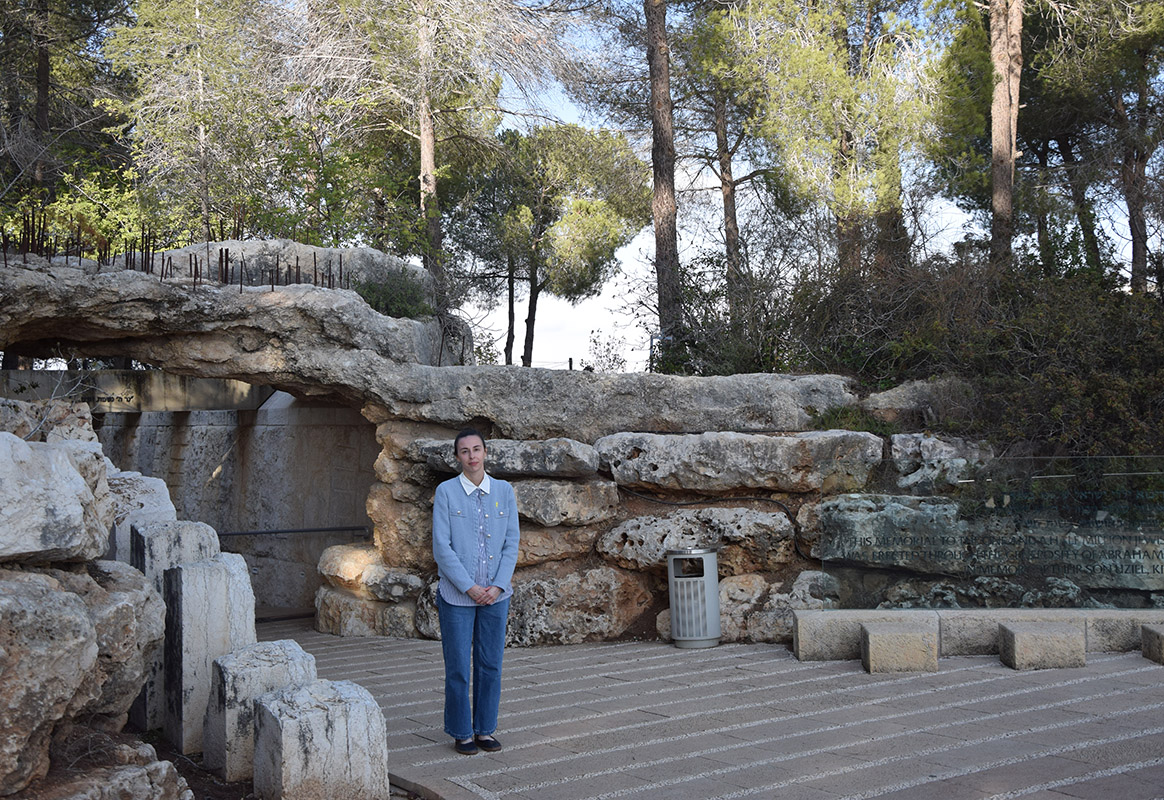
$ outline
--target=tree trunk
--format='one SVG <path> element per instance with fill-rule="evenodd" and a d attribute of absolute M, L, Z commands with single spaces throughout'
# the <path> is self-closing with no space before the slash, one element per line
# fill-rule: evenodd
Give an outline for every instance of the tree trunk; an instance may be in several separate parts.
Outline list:
<path fill-rule="evenodd" d="M 893 137 L 888 137 L 878 142 L 881 160 L 885 165 L 884 176 L 877 189 L 877 210 L 875 214 L 876 232 L 873 244 L 873 271 L 882 276 L 894 274 L 898 275 L 909 265 L 911 245 L 908 228 L 904 217 L 900 143 Z"/>
<path fill-rule="evenodd" d="M 508 323 L 506 341 L 504 351 L 504 365 L 513 365 L 513 350 L 515 339 L 515 300 L 516 266 L 514 258 L 511 253 L 508 257 L 508 273 L 507 277 L 508 299 Z"/>
<path fill-rule="evenodd" d="M 201 219 L 207 242 L 213 240 L 210 215 L 210 189 L 208 139 L 206 125 L 200 121 L 196 131 L 198 154 L 198 188 Z M 205 77 L 201 64 L 201 41 L 205 39 L 205 33 L 201 23 L 201 5 L 196 1 L 194 6 L 198 43 L 198 57 L 196 71 L 199 116 L 205 115 L 207 104 L 205 94 Z"/>
<path fill-rule="evenodd" d="M 1127 121 L 1123 133 L 1124 146 L 1123 161 L 1120 167 L 1120 180 L 1128 213 L 1128 225 L 1131 244 L 1131 292 L 1147 292 L 1148 266 L 1148 236 L 1145 212 L 1147 182 L 1146 171 L 1151 152 L 1143 143 L 1150 139 L 1149 126 L 1150 113 L 1147 54 L 1139 50 L 1142 61 L 1137 65 L 1140 72 L 1137 83 L 1135 104 L 1130 115 L 1121 108 L 1121 115 Z"/>
<path fill-rule="evenodd" d="M 717 90 L 714 99 L 714 121 L 724 218 L 726 273 L 726 286 L 730 324 L 734 330 L 741 325 L 741 302 L 748 295 L 743 280 L 738 221 L 735 198 L 735 185 L 732 169 L 732 154 L 728 136 L 726 98 L 723 92 Z"/>
<path fill-rule="evenodd" d="M 660 327 L 666 351 L 677 346 L 682 338 L 682 306 L 677 237 L 677 206 L 675 192 L 675 157 L 672 108 L 669 78 L 669 51 L 666 28 L 667 0 L 644 0 L 649 73 L 652 134 L 653 195 L 652 210 L 655 235 L 655 259 Z"/>
<path fill-rule="evenodd" d="M 1064 136 L 1056 139 L 1065 174 L 1083 241 L 1086 263 L 1093 269 L 1099 269 L 1101 260 L 1094 210 L 1086 194 L 1086 184 L 1080 176 L 1081 163 L 1076 157 L 1070 137 Z"/>
<path fill-rule="evenodd" d="M 52 28 L 47 0 L 38 0 L 36 7 L 38 29 L 35 34 L 36 62 L 36 100 L 34 116 L 38 152 L 34 167 L 33 180 L 37 186 L 45 186 L 48 177 L 47 173 L 46 154 L 49 143 L 50 115 L 49 111 L 51 80 L 51 66 L 48 33 Z"/>
<path fill-rule="evenodd" d="M 998 268 L 1009 268 L 1013 257 L 1013 187 L 1017 153 L 1016 138 L 1019 101 L 1019 84 L 1022 66 L 1021 38 L 1023 15 L 1023 0 L 990 0 L 990 24 L 991 58 L 994 71 L 994 84 L 991 111 L 992 137 L 992 200 L 991 255 L 992 265 Z"/>
<path fill-rule="evenodd" d="M 537 305 L 542 285 L 539 280 L 537 265 L 532 258 L 529 268 L 530 273 L 529 280 L 529 295 L 528 304 L 522 360 L 522 366 L 527 367 L 532 367 L 532 355 Z"/>
<path fill-rule="evenodd" d="M 853 211 L 850 199 L 845 198 L 843 203 L 838 203 L 836 209 L 836 226 L 838 267 L 841 273 L 848 275 L 860 275 L 862 257 L 862 244 L 861 217 Z M 839 144 L 836 160 L 836 179 L 848 172 L 853 156 L 853 136 L 851 131 L 841 130 L 838 135 Z"/>
<path fill-rule="evenodd" d="M 1134 145 L 1129 145 L 1125 151 L 1124 162 L 1121 166 L 1120 172 L 1128 215 L 1129 236 L 1131 241 L 1131 271 L 1130 288 L 1133 293 L 1147 292 L 1148 261 L 1147 230 L 1145 207 L 1146 167 L 1147 163 L 1143 149 Z"/>
<path fill-rule="evenodd" d="M 422 87 L 418 101 L 418 124 L 420 159 L 420 209 L 426 232 L 426 246 L 423 260 L 426 268 L 433 275 L 436 286 L 436 297 L 438 309 L 442 312 L 448 308 L 448 284 L 443 255 L 443 237 L 437 197 L 436 160 L 435 152 L 436 146 L 435 122 L 432 111 L 430 90 L 427 84 Z M 426 76 L 432 73 L 434 56 L 434 23 L 425 10 L 421 8 L 418 20 L 418 46 L 421 74 Z"/>

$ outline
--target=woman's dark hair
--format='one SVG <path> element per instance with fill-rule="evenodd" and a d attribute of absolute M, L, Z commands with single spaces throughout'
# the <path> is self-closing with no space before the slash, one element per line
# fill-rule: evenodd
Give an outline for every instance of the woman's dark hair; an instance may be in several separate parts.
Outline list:
<path fill-rule="evenodd" d="M 483 446 L 485 442 L 485 438 L 479 431 L 474 428 L 465 428 L 458 433 L 454 441 L 454 453 L 456 453 L 460 441 L 465 438 L 473 436 L 476 436 L 482 440 Z"/>

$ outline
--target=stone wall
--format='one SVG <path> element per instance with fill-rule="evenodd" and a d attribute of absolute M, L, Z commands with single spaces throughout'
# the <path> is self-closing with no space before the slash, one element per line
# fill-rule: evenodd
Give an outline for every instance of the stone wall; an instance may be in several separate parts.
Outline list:
<path fill-rule="evenodd" d="M 654 637 L 668 631 L 665 550 L 678 547 L 717 545 L 726 639 L 785 642 L 791 635 L 791 609 L 823 607 L 829 586 L 805 548 L 799 519 L 823 497 L 868 486 L 884 466 L 885 442 L 870 433 L 804 430 L 820 412 L 858 403 L 846 380 L 835 376 L 748 376 L 698 380 L 658 376 L 554 374 L 543 370 L 456 368 L 429 374 L 391 407 L 366 406 L 382 448 L 367 508 L 376 528 L 373 545 L 332 548 L 319 563 L 327 585 L 316 598 L 319 629 L 344 634 L 437 635 L 433 602 L 435 570 L 431 555 L 431 500 L 436 484 L 455 474 L 449 419 L 472 421 L 489 436 L 489 472 L 514 483 L 523 533 L 509 629 L 511 644 L 571 643 L 633 635 Z M 733 422 L 735 429 L 703 432 L 703 425 Z"/>
<path fill-rule="evenodd" d="M 107 413 L 99 417 L 98 437 L 110 459 L 124 467 L 166 481 L 178 518 L 206 522 L 221 533 L 371 526 L 365 507 L 369 487 L 376 479 L 372 468 L 378 452 L 374 427 L 354 409 L 289 402 L 287 395 L 278 395 L 258 411 L 147 412 L 140 414 Z M 259 607 L 309 608 L 321 582 L 315 567 L 324 548 L 365 537 L 357 531 L 221 537 L 223 550 L 242 553 L 249 565 Z"/>
<path fill-rule="evenodd" d="M 953 392 L 949 385 L 918 385 L 860 399 L 839 376 L 737 376 L 720 379 L 585 375 L 466 366 L 440 370 L 397 386 L 398 403 L 364 407 L 381 445 L 367 507 L 375 526 L 374 544 L 331 548 L 319 563 L 326 585 L 316 598 L 318 628 L 346 635 L 436 636 L 430 505 L 436 484 L 456 473 L 451 441 L 460 424 L 473 423 L 489 437 L 487 468 L 514 484 L 523 532 L 509 632 L 511 644 L 563 643 L 669 634 L 665 551 L 676 548 L 717 546 L 722 636 L 725 640 L 790 642 L 792 610 L 832 607 L 1145 606 L 1164 604 L 1164 574 L 1154 575 L 1154 559 L 1164 563 L 1164 537 L 1154 534 L 1141 544 L 1144 565 L 1127 571 L 1098 562 L 1073 581 L 1051 571 L 1017 577 L 1006 570 L 1087 546 L 1064 533 L 1050 556 L 1037 528 L 1048 521 L 1015 514 L 990 477 L 999 460 L 985 444 L 925 433 L 875 434 L 842 430 L 808 430 L 824 412 L 854 407 L 901 427 L 940 419 Z"/>

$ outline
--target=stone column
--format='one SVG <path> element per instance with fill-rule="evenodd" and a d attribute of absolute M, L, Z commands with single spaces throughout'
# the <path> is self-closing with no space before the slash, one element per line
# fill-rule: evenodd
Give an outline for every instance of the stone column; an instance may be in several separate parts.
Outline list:
<path fill-rule="evenodd" d="M 254 793 L 264 800 L 284 798 L 342 798 L 346 800 L 370 800 L 389 797 L 389 784 L 386 724 L 381 710 L 369 691 L 352 682 L 319 680 L 296 689 L 267 694 L 255 702 Z"/>
<path fill-rule="evenodd" d="M 204 720 L 210 694 L 213 659 L 255 642 L 254 597 L 244 559 L 238 554 L 222 553 L 209 560 L 181 564 L 165 571 L 166 632 L 165 639 L 165 709 L 164 732 L 167 739 L 184 754 L 201 752 Z"/>
<path fill-rule="evenodd" d="M 292 640 L 256 643 L 220 657 L 214 661 L 210 699 L 206 712 L 203 734 L 203 765 L 228 781 L 249 780 L 253 773 L 254 747 L 254 701 L 263 695 L 284 689 L 298 687 L 316 680 L 315 658 Z"/>
<path fill-rule="evenodd" d="M 213 528 L 203 523 L 187 521 L 166 521 L 162 522 L 132 524 L 130 533 L 129 564 L 145 575 L 165 600 L 164 575 L 165 571 L 182 563 L 204 561 L 220 553 L 217 535 Z M 164 651 L 159 649 L 151 653 L 142 689 L 130 711 L 130 721 L 142 730 L 152 730 L 162 727 L 165 717 L 164 674 Z"/>

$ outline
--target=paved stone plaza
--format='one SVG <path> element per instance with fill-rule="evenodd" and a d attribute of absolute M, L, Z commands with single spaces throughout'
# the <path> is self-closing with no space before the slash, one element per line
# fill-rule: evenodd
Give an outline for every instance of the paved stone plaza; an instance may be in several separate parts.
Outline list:
<path fill-rule="evenodd" d="M 259 640 L 294 639 L 316 657 L 319 678 L 353 680 L 373 692 L 387 717 L 390 766 L 394 783 L 431 799 L 567 800 L 629 798 L 633 800 L 767 798 L 819 800 L 882 798 L 928 800 L 1091 798 L 1098 800 L 1148 800 L 1164 797 L 1164 667 L 1135 654 L 1090 653 L 1084 668 L 1017 672 L 986 656 L 942 659 L 937 673 L 869 675 L 858 661 L 798 662 L 785 646 L 729 644 L 706 650 L 684 650 L 653 641 L 507 650 L 499 736 L 506 749 L 497 755 L 457 756 L 442 731 L 442 668 L 439 642 L 387 638 L 342 638 L 314 632 L 308 619 L 259 625 Z"/>

